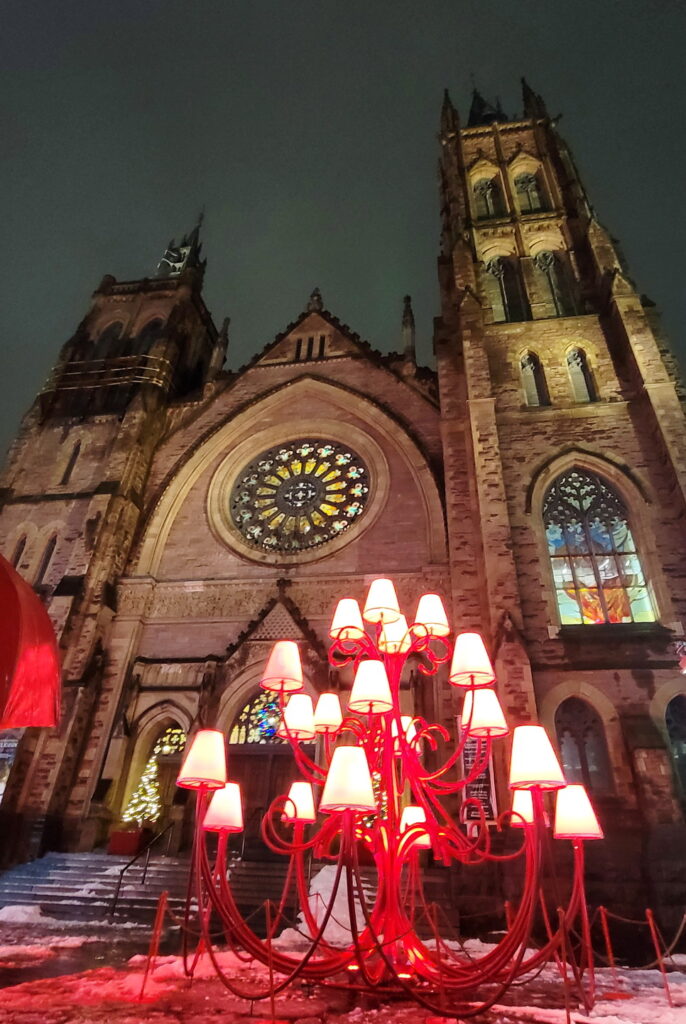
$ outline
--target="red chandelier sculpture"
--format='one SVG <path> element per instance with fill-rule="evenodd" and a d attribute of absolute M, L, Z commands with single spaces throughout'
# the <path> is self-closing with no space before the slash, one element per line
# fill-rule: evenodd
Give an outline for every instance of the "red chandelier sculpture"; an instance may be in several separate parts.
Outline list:
<path fill-rule="evenodd" d="M 300 779 L 273 801 L 262 822 L 262 837 L 269 848 L 289 859 L 281 902 L 267 913 L 267 938 L 259 937 L 240 914 L 227 876 L 229 835 L 244 828 L 239 786 L 227 781 L 224 736 L 215 730 L 199 730 L 186 756 L 177 785 L 197 790 L 194 879 L 203 944 L 225 986 L 235 995 L 253 1000 L 272 997 L 298 979 L 375 993 L 405 995 L 435 1013 L 476 1016 L 499 1000 L 510 984 L 554 958 L 565 981 L 569 970 L 588 1006 L 580 981 L 585 967 L 593 981 L 588 918 L 583 883 L 583 840 L 603 837 L 584 786 L 568 785 L 544 727 L 532 723 L 514 728 L 509 782 L 514 804 L 493 823 L 487 821 L 480 801 L 464 793 L 489 765 L 493 743 L 510 733 L 495 691 L 495 675 L 480 634 L 460 633 L 451 645 L 449 624 L 440 597 L 429 593 L 420 599 L 414 622 L 408 628 L 390 579 L 373 580 L 362 613 L 356 600 L 344 598 L 338 603 L 329 633 L 331 666 L 353 666 L 354 680 L 345 716 L 336 693 L 322 693 L 315 707 L 304 686 L 298 646 L 290 640 L 275 643 L 260 684 L 278 696 L 281 712 L 279 734 L 290 742 Z M 438 863 L 470 865 L 519 859 L 523 865 L 522 893 L 502 938 L 484 956 L 472 956 L 440 938 L 435 911 L 425 900 L 421 880 L 421 854 L 428 849 Z M 451 738 L 446 727 L 400 713 L 400 680 L 410 657 L 427 676 L 449 662 L 448 681 L 464 699 L 455 747 L 439 767 L 428 767 Z M 548 843 L 545 795 L 556 791 L 554 837 L 573 841 L 573 875 L 566 906 L 550 914 L 540 888 L 543 856 Z M 269 964 L 271 983 L 262 992 L 248 991 L 222 969 L 212 948 L 210 917 L 220 920 L 226 940 L 238 957 Z M 292 889 L 297 893 L 307 950 L 303 953 L 285 952 L 274 945 Z M 330 898 L 319 916 L 310 907 L 307 856 L 336 865 Z M 343 949 L 325 939 L 338 892 L 345 896 L 350 942 Z M 517 848 L 508 854 L 494 852 L 490 829 L 519 828 Z M 361 860 L 376 866 L 377 888 L 372 897 L 363 883 Z M 301 744 L 323 737 L 320 761 L 310 757 Z M 537 951 L 529 948 L 536 919 L 545 937 Z M 470 769 L 460 772 L 466 743 L 476 748 Z M 209 857 L 206 833 L 219 833 L 216 856 Z M 462 797 L 457 818 L 444 806 Z M 582 952 L 575 951 L 575 929 L 582 935 Z M 480 999 L 475 992 L 483 985 L 489 989 Z"/>

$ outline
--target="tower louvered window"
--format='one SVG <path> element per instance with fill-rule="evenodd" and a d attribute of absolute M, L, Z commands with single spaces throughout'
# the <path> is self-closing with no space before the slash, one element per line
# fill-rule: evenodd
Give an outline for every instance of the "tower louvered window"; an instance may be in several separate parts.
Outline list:
<path fill-rule="evenodd" d="M 545 378 L 543 367 L 538 357 L 533 353 L 529 352 L 521 359 L 520 368 L 524 392 L 527 406 L 532 407 L 546 406 L 550 404 L 550 400 Z"/>
<path fill-rule="evenodd" d="M 530 319 L 529 311 L 520 275 L 518 262 L 506 257 L 497 257 L 486 263 L 486 292 L 492 308 L 494 322 L 518 322 Z"/>
<path fill-rule="evenodd" d="M 543 517 L 554 581 L 558 609 L 562 625 L 597 625 L 655 621 L 655 614 L 625 505 L 609 484 L 591 472 L 575 467 L 559 476 L 548 489 L 544 498 Z"/>
<path fill-rule="evenodd" d="M 478 180 L 474 187 L 474 195 L 477 219 L 485 219 L 504 215 L 504 206 L 501 192 L 496 180 L 486 178 Z"/>
<path fill-rule="evenodd" d="M 539 212 L 545 209 L 545 204 L 538 176 L 534 173 L 528 172 L 517 175 L 514 180 L 515 190 L 518 204 L 520 212 L 525 213 Z"/>
<path fill-rule="evenodd" d="M 533 261 L 543 285 L 543 290 L 550 308 L 550 314 L 559 317 L 575 315 L 577 311 L 571 278 L 565 258 L 558 253 L 545 251 L 537 253 Z"/>
<path fill-rule="evenodd" d="M 583 350 L 576 348 L 567 353 L 567 364 L 575 402 L 591 402 L 596 400 L 596 394 L 593 380 L 586 356 Z"/>

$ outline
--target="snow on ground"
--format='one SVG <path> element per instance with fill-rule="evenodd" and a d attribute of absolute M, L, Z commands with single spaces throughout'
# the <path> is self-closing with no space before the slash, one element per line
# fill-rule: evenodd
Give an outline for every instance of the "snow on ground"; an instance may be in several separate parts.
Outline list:
<path fill-rule="evenodd" d="M 0 1024 L 198 1024 L 223 1024 L 227 1017 L 231 1024 L 238 1024 L 243 1019 L 261 1023 L 272 1019 L 268 1001 L 252 1004 L 228 992 L 216 977 L 209 955 L 201 955 L 191 984 L 185 975 L 182 958 L 175 956 L 159 957 L 147 980 L 143 1002 L 139 1002 L 147 958 L 141 954 L 132 958 L 125 969 L 108 967 L 18 985 L 0 991 Z M 672 970 L 668 976 L 674 1007 L 668 1006 L 659 970 L 620 971 L 617 984 L 608 969 L 597 970 L 598 1001 L 588 1015 L 572 999 L 571 1024 L 686 1024 L 686 974 Z M 312 991 L 294 987 L 276 1000 L 275 1019 L 312 1024 L 429 1024 L 432 1015 L 414 1004 L 396 1001 L 375 1004 L 350 992 L 315 987 Z M 524 986 L 511 989 L 499 1004 L 477 1018 L 479 1024 L 567 1024 L 563 991 L 556 967 L 550 966 Z M 268 987 L 268 971 L 262 964 L 246 963 L 227 950 L 215 953 L 228 978 L 246 994 L 254 996 Z M 471 947 L 471 955 L 484 955 L 484 943 Z M 630 998 L 616 998 L 618 992 Z"/>

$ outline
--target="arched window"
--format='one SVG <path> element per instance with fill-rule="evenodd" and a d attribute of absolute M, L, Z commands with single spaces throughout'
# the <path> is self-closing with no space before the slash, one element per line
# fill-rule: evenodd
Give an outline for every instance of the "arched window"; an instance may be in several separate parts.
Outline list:
<path fill-rule="evenodd" d="M 521 358 L 520 367 L 523 387 L 527 406 L 534 407 L 550 405 L 550 400 L 545 378 L 543 367 L 539 359 L 534 353 L 528 352 Z"/>
<path fill-rule="evenodd" d="M 560 254 L 549 251 L 541 251 L 534 258 L 534 263 L 543 286 L 541 290 L 546 296 L 552 315 L 560 317 L 575 315 L 576 311 L 576 305 L 573 295 L 573 289 L 567 264 Z"/>
<path fill-rule="evenodd" d="M 490 260 L 486 265 L 486 291 L 493 310 L 493 316 L 494 322 L 517 322 L 530 319 L 528 308 L 519 272 L 518 262 L 502 257 L 497 257 Z"/>
<path fill-rule="evenodd" d="M 474 186 L 474 195 L 477 219 L 487 219 L 504 215 L 504 206 L 501 192 L 496 179 L 483 178 L 477 181 Z"/>
<path fill-rule="evenodd" d="M 47 544 L 41 557 L 34 580 L 34 586 L 38 586 L 43 584 L 47 572 L 54 553 L 57 541 L 56 535 L 53 535 Z"/>
<path fill-rule="evenodd" d="M 656 620 L 624 502 L 608 483 L 589 471 L 575 467 L 558 476 L 546 492 L 543 505 L 543 518 L 553 574 L 558 609 L 562 625 L 646 622 Z"/>
<path fill-rule="evenodd" d="M 562 702 L 556 711 L 555 724 L 565 778 L 568 783 L 581 783 L 593 794 L 606 794 L 612 791 L 612 777 L 604 729 L 601 719 L 593 707 L 585 701 L 577 697 L 570 697 Z"/>
<path fill-rule="evenodd" d="M 675 775 L 680 786 L 682 794 L 686 796 L 686 695 L 680 694 L 672 699 L 667 706 L 665 717 Z"/>
<path fill-rule="evenodd" d="M 116 322 L 111 324 L 102 331 L 97 340 L 94 351 L 93 358 L 98 360 L 116 357 L 119 353 L 121 347 L 120 342 L 123 326 L 122 322 Z"/>
<path fill-rule="evenodd" d="M 140 826 L 145 822 L 154 823 L 161 817 L 163 808 L 163 796 L 160 785 L 160 765 L 164 760 L 180 753 L 185 747 L 187 738 L 186 733 L 177 725 L 172 725 L 165 728 L 154 744 L 143 770 L 141 777 L 122 815 L 122 821 L 129 823 L 136 823 Z"/>
<path fill-rule="evenodd" d="M 254 695 L 246 704 L 235 719 L 229 735 L 229 744 L 262 744 L 283 742 L 276 734 L 280 719 L 279 704 L 273 693 L 263 690 Z"/>
<path fill-rule="evenodd" d="M 26 535 L 22 535 L 16 543 L 12 556 L 11 563 L 15 569 L 17 569 L 26 547 L 27 539 Z"/>
<path fill-rule="evenodd" d="M 81 448 L 81 442 L 79 439 L 74 445 L 68 461 L 66 465 L 60 481 L 60 485 L 66 485 L 69 481 L 77 460 L 79 456 Z"/>
<path fill-rule="evenodd" d="M 155 319 L 147 322 L 137 336 L 135 344 L 135 350 L 137 354 L 148 354 L 155 342 L 160 336 L 163 330 L 164 324 L 161 319 Z"/>
<path fill-rule="evenodd" d="M 586 403 L 597 400 L 594 383 L 585 353 L 582 349 L 574 348 L 567 354 L 567 364 L 575 402 Z"/>
<path fill-rule="evenodd" d="M 545 205 L 538 175 L 530 172 L 518 174 L 514 179 L 515 191 L 519 208 L 522 213 L 538 212 L 545 209 Z"/>

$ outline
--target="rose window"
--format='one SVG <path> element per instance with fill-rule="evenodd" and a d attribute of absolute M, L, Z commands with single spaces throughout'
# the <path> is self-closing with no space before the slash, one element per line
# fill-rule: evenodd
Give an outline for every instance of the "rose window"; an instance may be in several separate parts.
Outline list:
<path fill-rule="evenodd" d="M 364 511 L 369 493 L 368 471 L 360 457 L 346 446 L 334 442 L 307 439 L 269 449 L 250 462 L 239 475 L 232 492 L 230 502 L 232 521 L 250 545 L 264 551 L 297 551 L 317 547 L 344 533 Z"/>

